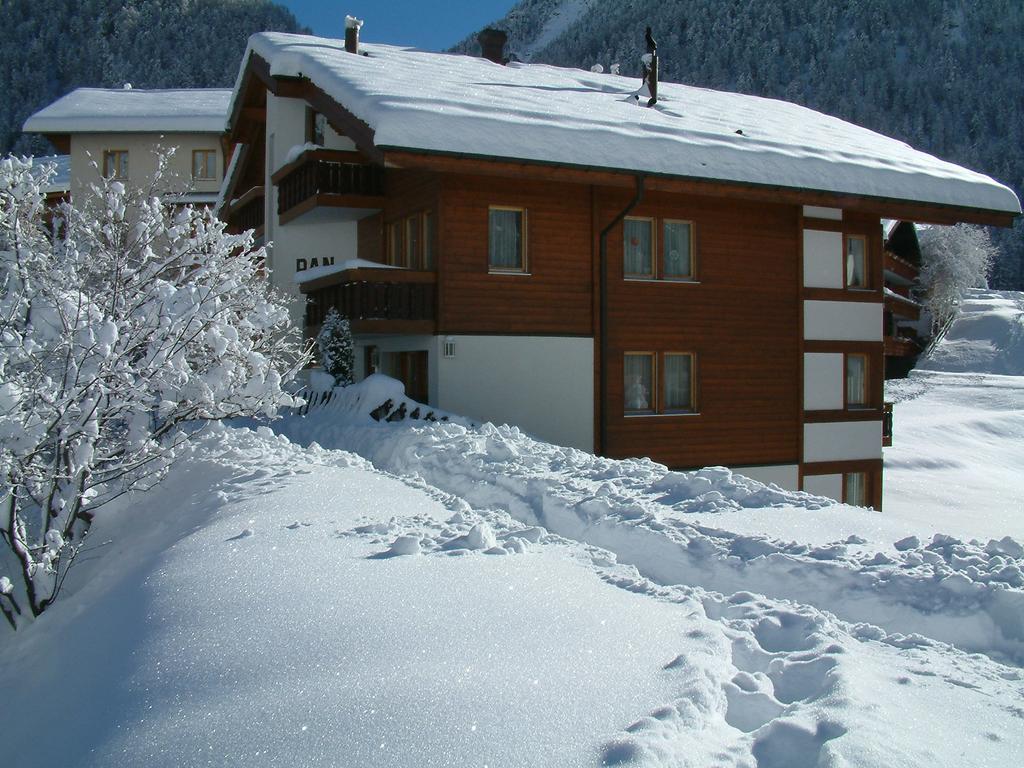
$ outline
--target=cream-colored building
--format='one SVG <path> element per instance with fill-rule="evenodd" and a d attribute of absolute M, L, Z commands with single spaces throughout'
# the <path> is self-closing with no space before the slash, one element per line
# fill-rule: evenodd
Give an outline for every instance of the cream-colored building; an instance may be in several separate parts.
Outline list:
<path fill-rule="evenodd" d="M 157 192 L 183 203 L 213 204 L 216 200 L 224 174 L 224 161 L 221 138 L 224 130 L 231 91 L 227 89 L 183 89 L 151 90 L 126 88 L 120 89 L 79 88 L 32 115 L 24 124 L 23 131 L 44 134 L 59 151 L 70 156 L 70 192 L 73 199 L 80 196 L 102 177 L 124 180 L 130 187 L 143 188 L 153 185 L 159 153 L 173 149 L 165 176 Z"/>

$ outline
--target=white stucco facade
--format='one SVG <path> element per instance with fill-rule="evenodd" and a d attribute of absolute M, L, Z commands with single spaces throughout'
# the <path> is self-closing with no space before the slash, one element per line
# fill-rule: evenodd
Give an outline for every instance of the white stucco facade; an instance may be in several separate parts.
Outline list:
<path fill-rule="evenodd" d="M 283 225 L 278 220 L 278 187 L 271 182 L 271 176 L 285 165 L 291 151 L 307 142 L 307 104 L 304 100 L 278 97 L 267 93 L 266 179 L 263 187 L 270 192 L 265 199 L 265 240 L 271 244 L 269 259 L 272 285 L 293 296 L 299 297 L 300 293 L 295 280 L 296 271 L 303 268 L 322 266 L 357 258 L 358 218 L 375 212 L 367 209 L 358 210 L 329 207 L 318 208 Z M 326 149 L 355 150 L 351 140 L 334 132 L 329 126 L 324 126 L 324 145 Z M 304 303 L 300 300 L 293 305 L 293 322 L 301 323 Z"/>
<path fill-rule="evenodd" d="M 812 494 L 834 499 L 841 500 L 843 492 L 843 474 L 828 474 L 826 475 L 806 475 L 804 478 L 804 490 Z"/>
<path fill-rule="evenodd" d="M 822 231 L 805 229 L 803 233 L 803 283 L 805 287 L 832 288 L 840 289 L 844 287 L 843 276 L 843 236 L 840 232 Z"/>
<path fill-rule="evenodd" d="M 883 338 L 883 306 L 882 302 L 827 301 L 809 300 L 804 302 L 804 340 L 825 340 L 881 342 Z"/>
<path fill-rule="evenodd" d="M 174 151 L 168 162 L 167 175 L 159 191 L 183 195 L 203 195 L 211 199 L 218 193 L 224 171 L 224 162 L 219 135 L 198 133 L 77 133 L 71 134 L 70 149 L 70 187 L 73 200 L 89 193 L 90 186 L 101 181 L 105 151 L 128 151 L 128 173 L 125 183 L 129 188 L 148 189 L 153 183 L 157 168 L 158 153 L 161 149 Z M 192 179 L 192 153 L 196 150 L 213 150 L 216 154 L 216 167 L 213 179 Z"/>
<path fill-rule="evenodd" d="M 815 423 L 804 424 L 804 462 L 817 462 L 880 459 L 882 455 L 882 421 L 849 421 L 845 422 Z"/>
<path fill-rule="evenodd" d="M 804 353 L 804 410 L 838 410 L 844 408 L 844 359 L 842 353 Z"/>
<path fill-rule="evenodd" d="M 774 484 L 786 490 L 799 490 L 799 468 L 797 464 L 785 465 L 751 466 L 732 468 L 736 473 L 767 484 Z"/>

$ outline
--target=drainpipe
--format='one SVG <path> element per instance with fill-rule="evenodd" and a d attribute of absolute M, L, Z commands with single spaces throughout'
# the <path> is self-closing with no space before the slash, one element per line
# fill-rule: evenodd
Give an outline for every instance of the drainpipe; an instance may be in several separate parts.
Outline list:
<path fill-rule="evenodd" d="M 645 177 L 639 173 L 636 177 L 636 191 L 632 200 L 599 234 L 599 311 L 600 357 L 599 373 L 600 385 L 600 409 L 599 430 L 601 455 L 607 455 L 607 430 L 608 422 L 607 409 L 608 373 L 608 313 L 607 290 L 608 277 L 607 272 L 607 238 L 610 233 L 643 199 Z"/>

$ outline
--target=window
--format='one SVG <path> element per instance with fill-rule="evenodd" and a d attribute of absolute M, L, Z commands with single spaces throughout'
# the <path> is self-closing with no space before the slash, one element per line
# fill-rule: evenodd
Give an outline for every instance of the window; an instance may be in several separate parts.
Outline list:
<path fill-rule="evenodd" d="M 416 268 L 420 268 L 422 234 L 421 229 L 422 223 L 422 214 L 416 214 L 407 218 L 405 225 L 405 259 L 404 263 L 406 267 Z"/>
<path fill-rule="evenodd" d="M 192 173 L 193 179 L 200 180 L 211 180 L 216 178 L 216 150 L 194 150 L 192 153 Z"/>
<path fill-rule="evenodd" d="M 864 507 L 868 506 L 867 479 L 867 473 L 863 472 L 852 472 L 843 474 L 843 502 L 851 505 Z"/>
<path fill-rule="evenodd" d="M 497 272 L 526 272 L 526 210 L 519 208 L 491 207 L 489 211 L 489 270 Z"/>
<path fill-rule="evenodd" d="M 109 179 L 128 179 L 128 151 L 124 150 L 112 150 L 103 152 L 103 177 Z"/>
<path fill-rule="evenodd" d="M 625 409 L 626 413 L 652 413 L 656 410 L 655 394 L 653 388 L 655 372 L 655 353 L 626 353 L 624 359 L 624 379 Z"/>
<path fill-rule="evenodd" d="M 321 146 L 325 146 L 325 136 L 327 124 L 326 117 L 312 109 L 307 107 L 306 112 L 305 137 L 306 142 Z"/>
<path fill-rule="evenodd" d="M 434 236 L 432 214 L 425 212 L 417 212 L 404 218 L 390 222 L 386 226 L 386 264 L 418 270 L 431 270 L 435 269 L 433 240 Z"/>
<path fill-rule="evenodd" d="M 424 219 L 423 266 L 424 270 L 435 270 L 435 240 L 434 217 L 429 211 L 423 214 Z"/>
<path fill-rule="evenodd" d="M 846 287 L 851 288 L 868 288 L 867 273 L 867 239 L 863 236 L 847 235 L 846 240 Z"/>
<path fill-rule="evenodd" d="M 636 278 L 654 278 L 653 257 L 653 220 L 627 217 L 624 222 L 624 276 Z"/>
<path fill-rule="evenodd" d="M 696 412 L 696 404 L 694 380 L 695 356 L 691 353 L 628 352 L 624 356 L 624 408 L 626 415 L 686 413 Z"/>
<path fill-rule="evenodd" d="M 404 255 L 403 242 L 403 225 L 401 221 L 395 221 L 388 224 L 387 251 L 387 264 L 393 266 L 408 266 L 403 261 Z"/>
<path fill-rule="evenodd" d="M 692 280 L 694 276 L 693 259 L 694 250 L 693 223 L 689 221 L 666 219 L 660 220 L 661 228 L 660 261 L 654 258 L 658 249 L 655 236 L 656 230 L 656 220 L 651 218 L 627 217 L 624 222 L 624 253 L 623 272 L 626 279 Z"/>
<path fill-rule="evenodd" d="M 665 220 L 663 224 L 663 245 L 662 268 L 661 276 L 666 279 L 691 279 L 693 275 L 693 269 L 692 258 L 693 254 L 692 239 L 693 230 L 692 223 L 687 221 Z"/>
<path fill-rule="evenodd" d="M 693 354 L 667 353 L 664 356 L 664 383 L 662 409 L 667 412 L 690 412 L 694 411 L 693 384 Z"/>
<path fill-rule="evenodd" d="M 845 357 L 845 402 L 847 408 L 864 408 L 869 406 L 868 367 L 868 358 L 867 354 L 847 353 Z"/>

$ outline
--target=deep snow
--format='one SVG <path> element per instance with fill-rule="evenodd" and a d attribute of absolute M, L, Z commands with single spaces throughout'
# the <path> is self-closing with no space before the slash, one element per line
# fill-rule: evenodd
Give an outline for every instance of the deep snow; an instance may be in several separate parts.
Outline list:
<path fill-rule="evenodd" d="M 694 586 L 663 586 L 616 562 L 612 553 L 559 537 L 498 510 L 476 508 L 413 477 L 392 478 L 352 454 L 296 446 L 266 430 L 214 429 L 141 506 L 128 502 L 97 524 L 96 556 L 80 567 L 70 593 L 25 632 L 6 639 L 0 669 L 6 759 L 19 766 L 231 766 L 710 765 L 802 768 L 818 765 L 961 766 L 1014 764 L 1024 753 L 1022 671 L 919 638 L 891 635 L 869 625 L 846 625 L 815 609 L 739 592 L 725 597 Z"/>
<path fill-rule="evenodd" d="M 906 525 L 909 531 L 926 537 L 939 530 L 959 536 L 986 538 L 1010 535 L 1024 542 L 1024 293 L 977 290 L 969 292 L 946 336 L 906 379 L 887 382 L 887 399 L 894 401 L 894 446 L 885 449 L 884 515 Z"/>

